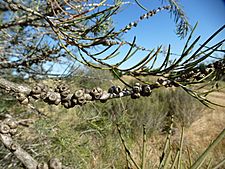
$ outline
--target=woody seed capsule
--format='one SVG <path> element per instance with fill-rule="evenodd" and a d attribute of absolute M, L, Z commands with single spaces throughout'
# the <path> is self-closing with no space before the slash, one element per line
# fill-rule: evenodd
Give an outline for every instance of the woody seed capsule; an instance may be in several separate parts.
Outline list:
<path fill-rule="evenodd" d="M 38 164 L 37 169 L 48 169 L 48 167 L 47 163 L 42 162 Z"/>
<path fill-rule="evenodd" d="M 26 105 L 29 103 L 29 99 L 27 98 L 26 98 L 24 100 L 20 102 L 21 104 Z"/>
<path fill-rule="evenodd" d="M 10 131 L 9 131 L 11 135 L 15 135 L 17 132 L 17 128 L 13 128 L 15 129 L 10 129 Z"/>
<path fill-rule="evenodd" d="M 25 94 L 21 93 L 18 93 L 16 97 L 18 101 L 22 101 L 26 99 L 26 98 Z"/>
<path fill-rule="evenodd" d="M 84 94 L 84 89 L 80 89 L 80 90 L 75 91 L 74 96 L 76 98 L 82 97 Z"/>
<path fill-rule="evenodd" d="M 10 129 L 10 127 L 6 124 L 1 124 L 0 127 L 0 131 L 2 134 L 6 134 L 9 133 Z"/>
<path fill-rule="evenodd" d="M 18 145 L 16 143 L 12 143 L 10 147 L 12 151 L 16 151 L 18 149 Z"/>
<path fill-rule="evenodd" d="M 32 89 L 32 93 L 36 94 L 40 94 L 42 90 L 40 86 L 36 86 Z"/>
<path fill-rule="evenodd" d="M 6 124 L 12 129 L 14 129 L 18 127 L 18 124 L 13 120 L 9 118 L 5 120 Z"/>
<path fill-rule="evenodd" d="M 62 167 L 62 163 L 58 160 L 60 159 L 55 158 L 51 158 L 53 159 L 50 159 L 48 163 L 49 169 L 61 169 Z"/>

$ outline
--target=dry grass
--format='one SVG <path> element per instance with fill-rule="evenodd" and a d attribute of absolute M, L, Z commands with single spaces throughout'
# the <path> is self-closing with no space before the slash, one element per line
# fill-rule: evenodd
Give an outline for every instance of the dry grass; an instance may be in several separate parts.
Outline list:
<path fill-rule="evenodd" d="M 156 168 L 159 163 L 159 158 L 161 154 L 166 135 L 162 130 L 166 124 L 166 115 L 169 111 L 175 113 L 175 129 L 173 135 L 173 146 L 175 150 L 179 143 L 180 135 L 180 126 L 185 125 L 185 135 L 184 142 L 185 150 L 184 158 L 188 158 L 186 148 L 190 149 L 191 155 L 194 160 L 210 143 L 225 126 L 225 109 L 217 107 L 214 110 L 205 108 L 202 112 L 202 106 L 197 103 L 198 102 L 181 91 L 173 91 L 166 89 L 154 91 L 151 97 L 134 100 L 128 98 L 109 101 L 104 104 L 99 103 L 89 104 L 82 107 L 77 107 L 73 109 L 67 110 L 60 106 L 48 106 L 43 103 L 37 102 L 37 106 L 41 112 L 45 113 L 47 117 L 27 112 L 20 114 L 25 111 L 25 108 L 18 110 L 18 105 L 10 109 L 17 112 L 17 117 L 29 117 L 37 121 L 29 128 L 21 131 L 19 141 L 36 159 L 43 160 L 47 160 L 53 156 L 59 157 L 64 164 L 80 168 L 88 168 L 98 169 L 110 167 L 119 169 L 126 167 L 125 154 L 116 129 L 116 122 L 121 125 L 123 136 L 135 160 L 140 163 L 141 159 L 142 143 L 142 124 L 147 122 L 147 149 L 146 154 L 147 162 L 146 164 L 147 168 Z M 225 140 L 210 156 L 217 161 L 223 158 L 225 153 Z M 225 94 L 218 92 L 208 96 L 213 100 L 225 106 Z M 2 152 L 2 156 L 8 153 Z M 119 82 L 114 83 L 119 84 Z"/>

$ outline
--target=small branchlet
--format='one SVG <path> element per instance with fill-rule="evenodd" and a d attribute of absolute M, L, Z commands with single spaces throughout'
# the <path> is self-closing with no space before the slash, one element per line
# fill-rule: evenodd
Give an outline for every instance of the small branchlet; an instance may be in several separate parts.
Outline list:
<path fill-rule="evenodd" d="M 0 121 L 0 140 L 1 142 L 5 147 L 7 149 L 21 162 L 22 162 L 25 168 L 31 168 L 36 169 L 38 164 L 36 160 L 32 158 L 32 156 L 23 149 L 22 148 L 13 138 L 15 138 L 12 136 L 16 133 L 18 126 L 20 123 L 21 122 L 17 121 L 9 115 L 8 114 L 4 116 L 5 118 Z"/>
<path fill-rule="evenodd" d="M 163 10 L 170 10 L 171 8 L 171 6 L 163 6 L 165 7 L 160 7 L 157 9 L 152 10 L 141 16 L 140 17 L 139 19 L 133 22 L 129 23 L 126 27 L 121 30 L 121 32 L 125 32 L 125 33 L 127 32 L 132 28 L 137 26 L 139 22 L 145 19 L 147 19 L 153 16 L 157 13 Z"/>

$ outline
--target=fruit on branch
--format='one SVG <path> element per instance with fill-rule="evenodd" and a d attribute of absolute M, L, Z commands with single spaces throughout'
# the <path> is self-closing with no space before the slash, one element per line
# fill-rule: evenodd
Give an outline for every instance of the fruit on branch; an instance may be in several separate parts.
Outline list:
<path fill-rule="evenodd" d="M 131 96 L 132 99 L 135 99 L 140 98 L 141 94 L 140 96 L 140 93 L 132 93 Z"/>
<path fill-rule="evenodd" d="M 21 104 L 26 105 L 29 103 L 29 99 L 27 98 L 20 102 Z"/>
<path fill-rule="evenodd" d="M 150 96 L 152 92 L 151 87 L 148 85 L 142 85 L 141 93 L 140 91 L 141 96 Z"/>
<path fill-rule="evenodd" d="M 139 83 L 135 83 L 133 87 L 133 93 L 131 94 L 131 98 L 134 99 L 140 98 L 140 96 L 150 96 L 152 91 L 150 85 L 142 85 Z"/>
<path fill-rule="evenodd" d="M 157 79 L 157 83 L 160 85 L 167 87 L 172 87 L 172 83 L 169 79 L 162 77 L 161 77 Z"/>
<path fill-rule="evenodd" d="M 9 134 L 14 135 L 17 133 L 17 129 L 18 125 L 16 121 L 14 119 L 10 118 L 7 118 L 3 120 L 0 124 L 0 133 L 5 134 L 11 133 Z"/>
<path fill-rule="evenodd" d="M 136 93 L 140 93 L 141 89 L 141 87 L 140 83 L 135 83 L 133 87 L 133 92 Z"/>
<path fill-rule="evenodd" d="M 17 132 L 17 128 L 13 129 L 9 129 L 11 130 L 9 131 L 11 135 L 15 135 Z"/>
<path fill-rule="evenodd" d="M 77 104 L 82 105 L 86 104 L 87 101 L 86 100 L 84 96 L 77 98 Z"/>
<path fill-rule="evenodd" d="M 11 118 L 6 118 L 4 121 L 4 123 L 8 125 L 11 129 L 16 129 L 18 126 L 17 122 Z"/>
<path fill-rule="evenodd" d="M 18 145 L 17 144 L 13 142 L 10 147 L 11 151 L 16 151 L 18 149 Z"/>
<path fill-rule="evenodd" d="M 88 93 L 85 93 L 84 95 L 84 99 L 88 101 L 92 101 L 93 100 L 92 96 Z"/>
<path fill-rule="evenodd" d="M 66 95 L 62 96 L 61 94 L 61 104 L 64 105 L 65 108 L 71 108 L 75 106 L 75 102 L 74 104 L 72 97 L 73 99 L 73 94 L 67 93 L 67 97 Z"/>
<path fill-rule="evenodd" d="M 63 84 L 58 85 L 55 89 L 49 88 L 47 85 L 43 84 L 38 84 L 31 89 L 29 94 L 25 95 L 26 94 L 20 93 L 18 94 L 17 99 L 22 103 L 32 101 L 32 99 L 36 99 L 34 100 L 40 99 L 49 104 L 53 104 L 58 105 L 61 103 L 65 108 L 71 108 L 77 105 L 81 106 L 87 103 L 88 102 L 98 100 L 102 102 L 103 103 L 110 99 L 123 97 L 127 96 L 131 96 L 132 100 L 140 97 L 141 96 L 150 96 L 152 91 L 152 89 L 157 88 L 153 86 L 155 85 L 149 85 L 137 83 L 135 83 L 134 86 L 129 89 L 125 88 L 123 89 L 122 90 L 120 86 L 113 86 L 108 89 L 108 92 L 103 90 L 99 87 L 96 87 L 90 90 L 91 89 L 84 89 L 84 88 L 74 91 L 76 92 L 71 92 L 71 91 L 67 85 Z"/>
<path fill-rule="evenodd" d="M 34 100 L 41 98 L 41 94 L 32 94 L 32 99 L 36 99 Z"/>
<path fill-rule="evenodd" d="M 0 124 L 0 133 L 5 134 L 11 133 L 9 134 L 14 135 L 17 133 L 17 129 L 18 125 L 16 121 L 11 118 L 7 118 L 3 120 Z"/>
<path fill-rule="evenodd" d="M 62 169 L 62 164 L 59 159 L 55 158 L 51 158 L 48 163 L 49 169 Z"/>
<path fill-rule="evenodd" d="M 97 100 L 100 99 L 103 93 L 103 90 L 99 87 L 95 87 L 97 88 L 93 88 L 90 92 L 90 94 L 93 98 L 93 100 Z"/>
<path fill-rule="evenodd" d="M 197 67 L 194 68 L 190 70 L 189 71 L 185 70 L 182 71 L 177 73 L 177 74 L 173 80 L 183 83 L 188 82 L 192 83 L 194 81 L 199 81 L 207 77 L 211 76 L 217 79 L 223 75 L 224 75 L 225 71 L 225 59 L 222 59 L 213 63 L 211 63 L 207 65 L 201 64 Z"/>
<path fill-rule="evenodd" d="M 119 86 L 113 86 L 108 89 L 108 93 L 114 94 L 112 93 L 119 94 L 121 91 L 121 87 Z"/>
<path fill-rule="evenodd" d="M 32 89 L 32 93 L 35 94 L 40 94 L 42 90 L 42 86 L 41 88 L 40 84 L 38 84 Z M 44 89 L 44 86 L 43 87 Z"/>
<path fill-rule="evenodd" d="M 0 126 L 0 133 L 4 134 L 8 134 L 10 132 L 10 128 L 7 124 L 1 123 Z"/>
<path fill-rule="evenodd" d="M 85 92 L 85 90 L 84 89 L 80 89 L 76 91 L 75 90 L 74 97 L 75 98 L 79 98 L 83 96 Z"/>
<path fill-rule="evenodd" d="M 30 96 L 31 95 L 34 99 L 39 99 L 39 98 L 43 99 L 43 100 L 47 97 L 49 96 L 47 94 L 49 90 L 47 85 L 46 85 L 42 83 L 39 83 L 31 90 L 35 92 L 31 92 Z M 40 94 L 40 97 L 39 96 Z"/>
<path fill-rule="evenodd" d="M 37 169 L 49 169 L 48 165 L 47 164 L 47 163 L 42 162 L 37 165 Z"/>
<path fill-rule="evenodd" d="M 65 84 L 62 83 L 58 85 L 56 89 L 56 91 L 61 93 L 67 91 L 69 91 L 69 87 Z"/>
<path fill-rule="evenodd" d="M 51 92 L 49 96 L 48 97 L 49 103 L 57 105 L 61 102 L 61 95 L 60 94 L 55 92 Z"/>
<path fill-rule="evenodd" d="M 105 102 L 110 99 L 118 98 L 122 97 L 129 96 L 133 99 L 141 98 L 141 96 L 145 97 L 150 96 L 153 90 L 162 86 L 167 87 L 173 87 L 185 86 L 185 83 L 189 83 L 196 82 L 192 80 L 201 78 L 201 80 L 208 76 L 212 74 L 212 73 L 218 76 L 220 72 L 224 73 L 224 60 L 201 67 L 200 66 L 188 71 L 184 71 L 172 72 L 166 74 L 162 77 L 158 78 L 156 82 L 151 84 L 144 84 L 136 83 L 128 89 L 124 88 L 122 90 L 120 86 L 114 86 L 110 87 L 107 91 L 105 91 L 99 87 L 94 88 L 90 90 L 91 89 L 84 89 L 84 88 L 71 92 L 68 85 L 62 84 L 57 85 L 55 89 L 50 88 L 44 84 L 38 84 L 31 89 L 28 88 L 26 91 L 30 91 L 30 93 L 26 92 L 26 94 L 22 93 L 17 93 L 17 99 L 23 104 L 27 104 L 32 99 L 30 98 L 37 99 L 41 99 L 45 102 L 49 104 L 53 104 L 58 105 L 61 103 L 65 108 L 71 108 L 77 105 L 82 106 L 88 102 L 98 100 L 104 103 Z M 219 67 L 223 67 L 222 68 L 218 70 Z M 16 84 L 13 85 L 17 86 Z M 219 73 L 216 72 L 219 71 Z"/>
<path fill-rule="evenodd" d="M 27 97 L 24 93 L 18 93 L 16 96 L 17 99 L 20 103 L 25 105 L 29 103 L 29 101 Z"/>

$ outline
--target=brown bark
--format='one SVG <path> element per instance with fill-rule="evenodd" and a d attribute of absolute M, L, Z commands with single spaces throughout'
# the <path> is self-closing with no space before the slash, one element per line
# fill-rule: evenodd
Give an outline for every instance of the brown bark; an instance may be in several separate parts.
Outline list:
<path fill-rule="evenodd" d="M 0 139 L 1 141 L 7 149 L 8 149 L 23 163 L 26 168 L 31 169 L 36 169 L 38 164 L 38 163 L 35 159 L 31 157 L 31 155 L 27 153 L 24 149 L 22 149 L 20 145 L 17 144 L 13 141 L 11 136 L 9 135 L 11 134 L 0 134 Z"/>
<path fill-rule="evenodd" d="M 1 88 L 7 91 L 12 91 L 18 93 L 23 93 L 28 95 L 31 91 L 31 89 L 27 86 L 14 83 L 9 81 L 5 79 L 0 77 L 0 88 Z"/>

